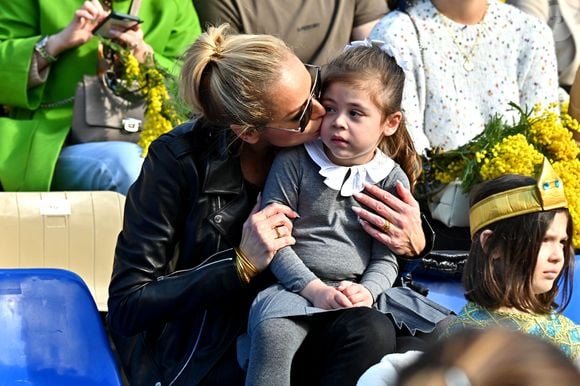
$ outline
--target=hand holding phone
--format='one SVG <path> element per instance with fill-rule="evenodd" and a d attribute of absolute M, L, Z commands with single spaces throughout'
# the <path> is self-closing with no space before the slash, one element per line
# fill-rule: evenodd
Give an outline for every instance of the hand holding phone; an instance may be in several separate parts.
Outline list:
<path fill-rule="evenodd" d="M 113 29 L 122 32 L 126 31 L 143 22 L 139 17 L 127 14 L 120 13 L 112 11 L 106 18 L 93 29 L 93 34 L 108 38 L 113 38 L 110 31 Z"/>

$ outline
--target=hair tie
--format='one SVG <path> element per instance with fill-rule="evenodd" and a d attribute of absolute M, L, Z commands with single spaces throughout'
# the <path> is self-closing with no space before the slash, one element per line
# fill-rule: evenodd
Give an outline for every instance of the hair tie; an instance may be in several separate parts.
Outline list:
<path fill-rule="evenodd" d="M 213 52 L 212 52 L 210 56 L 210 60 L 218 60 L 222 58 L 223 48 L 219 45 L 214 45 L 211 47 Z"/>
<path fill-rule="evenodd" d="M 370 47 L 368 48 L 375 46 L 380 48 L 386 42 L 379 40 L 373 40 L 369 38 L 365 38 L 364 40 L 360 40 L 352 41 L 348 44 L 345 46 L 344 51 L 347 51 L 353 48 L 360 47 Z"/>
<path fill-rule="evenodd" d="M 397 64 L 405 73 L 411 70 L 411 67 L 408 62 L 399 57 L 395 55 L 392 46 L 384 41 L 380 40 L 375 40 L 368 38 L 362 40 L 353 41 L 345 46 L 344 51 L 345 51 L 358 47 L 378 47 L 385 53 L 389 56 L 394 59 Z"/>

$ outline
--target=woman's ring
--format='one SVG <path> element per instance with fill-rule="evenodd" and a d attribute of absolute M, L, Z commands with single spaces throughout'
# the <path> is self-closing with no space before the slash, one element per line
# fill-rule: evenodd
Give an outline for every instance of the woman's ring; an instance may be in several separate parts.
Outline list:
<path fill-rule="evenodd" d="M 388 233 L 389 230 L 392 224 L 387 220 L 385 218 L 385 221 L 382 227 L 382 230 L 385 232 L 383 233 Z"/>
<path fill-rule="evenodd" d="M 277 238 L 281 238 L 282 236 L 281 231 L 280 233 L 279 227 L 275 227 L 274 229 L 277 235 Z"/>

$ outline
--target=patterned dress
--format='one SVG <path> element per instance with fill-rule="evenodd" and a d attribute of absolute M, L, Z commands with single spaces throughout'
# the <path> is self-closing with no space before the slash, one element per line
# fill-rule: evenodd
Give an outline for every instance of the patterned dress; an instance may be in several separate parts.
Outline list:
<path fill-rule="evenodd" d="M 495 115 L 502 115 L 508 123 L 519 114 L 508 103 L 513 102 L 528 109 L 539 103 L 545 108 L 551 103 L 558 101 L 558 77 L 554 42 L 549 27 L 536 18 L 495 0 L 489 0 L 487 12 L 481 22 L 473 25 L 463 25 L 452 20 L 440 13 L 430 0 L 418 0 L 407 10 L 419 32 L 419 39 L 409 16 L 399 11 L 390 12 L 380 20 L 371 33 L 369 38 L 385 41 L 391 48 L 392 54 L 407 65 L 402 107 L 405 113 L 406 124 L 418 151 L 422 152 L 425 148 L 438 147 L 451 150 L 466 143 L 482 131 L 486 123 Z"/>
<path fill-rule="evenodd" d="M 516 330 L 547 339 L 556 345 L 568 356 L 573 359 L 580 359 L 580 327 L 566 317 L 554 311 L 547 315 L 540 315 L 516 312 L 496 311 L 491 311 L 480 306 L 472 302 L 468 302 L 454 320 L 448 325 L 442 336 L 447 336 L 463 328 L 473 328 L 484 329 L 488 327 L 499 326 L 503 326 L 513 330 Z"/>

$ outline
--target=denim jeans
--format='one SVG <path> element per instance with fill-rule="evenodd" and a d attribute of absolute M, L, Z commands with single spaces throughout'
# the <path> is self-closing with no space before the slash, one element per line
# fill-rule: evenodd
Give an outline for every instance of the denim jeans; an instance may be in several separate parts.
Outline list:
<path fill-rule="evenodd" d="M 53 178 L 51 190 L 58 191 L 73 191 L 106 190 L 115 191 L 126 195 L 129 188 L 139 175 L 143 161 L 141 156 L 142 150 L 136 143 L 124 142 L 108 141 L 110 142 L 94 142 L 67 146 L 63 148 L 59 156 Z"/>

